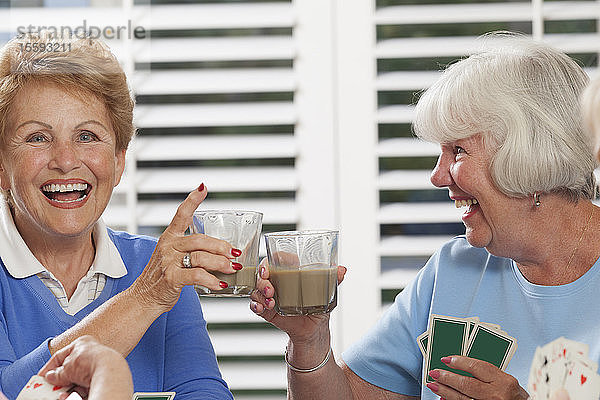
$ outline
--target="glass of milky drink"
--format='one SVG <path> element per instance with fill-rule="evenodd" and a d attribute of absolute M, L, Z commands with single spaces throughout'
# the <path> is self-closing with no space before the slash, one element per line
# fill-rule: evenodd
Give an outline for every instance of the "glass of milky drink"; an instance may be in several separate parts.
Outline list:
<path fill-rule="evenodd" d="M 259 246 L 263 214 L 255 211 L 229 210 L 197 210 L 194 214 L 191 229 L 192 233 L 198 233 L 221 239 L 231 244 L 235 248 L 243 251 L 240 256 L 232 260 L 243 265 L 242 269 L 232 274 L 227 274 L 219 272 L 210 272 L 220 280 L 228 283 L 228 287 L 224 289 L 214 290 L 199 285 L 195 286 L 196 292 L 202 296 L 225 297 L 248 297 L 256 285 Z"/>
<path fill-rule="evenodd" d="M 277 232 L 265 234 L 265 239 L 270 273 L 268 277 L 275 290 L 275 310 L 281 315 L 308 315 L 329 313 L 337 304 L 338 231 L 320 230 L 318 231 L 297 231 Z"/>

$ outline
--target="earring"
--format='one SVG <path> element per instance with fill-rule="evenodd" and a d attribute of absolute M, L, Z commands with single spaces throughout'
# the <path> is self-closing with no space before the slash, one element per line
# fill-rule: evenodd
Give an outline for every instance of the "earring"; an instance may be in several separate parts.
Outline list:
<path fill-rule="evenodd" d="M 539 207 L 541 204 L 540 197 L 539 193 L 534 193 L 533 196 L 534 203 L 535 207 Z"/>

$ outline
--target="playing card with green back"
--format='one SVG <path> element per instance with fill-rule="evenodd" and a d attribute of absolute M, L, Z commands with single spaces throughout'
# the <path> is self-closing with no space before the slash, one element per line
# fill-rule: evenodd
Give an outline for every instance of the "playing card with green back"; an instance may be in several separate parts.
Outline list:
<path fill-rule="evenodd" d="M 424 379 L 427 383 L 435 381 L 427 374 L 432 370 L 437 369 L 444 369 L 458 374 L 465 375 L 464 371 L 453 369 L 441 362 L 441 358 L 452 355 L 461 355 L 465 349 L 468 340 L 469 328 L 469 322 L 463 319 L 436 315 L 431 314 L 429 328 L 429 338 L 427 341 L 427 352 L 426 363 L 424 371 Z"/>
<path fill-rule="evenodd" d="M 477 325 L 467 348 L 465 355 L 469 357 L 489 362 L 502 370 L 506 368 L 516 348 L 516 339 L 513 338 L 501 332 L 487 327 L 483 325 Z"/>

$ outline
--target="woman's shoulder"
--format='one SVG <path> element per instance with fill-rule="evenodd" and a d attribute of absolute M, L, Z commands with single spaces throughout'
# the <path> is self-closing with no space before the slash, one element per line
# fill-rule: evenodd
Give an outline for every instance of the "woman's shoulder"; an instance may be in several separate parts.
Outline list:
<path fill-rule="evenodd" d="M 471 245 L 467 240 L 465 235 L 458 235 L 443 244 L 434 256 L 439 260 L 443 260 L 443 264 L 457 265 L 464 269 L 466 267 L 470 265 L 480 268 L 484 265 L 488 265 L 503 264 L 511 260 L 495 256 L 490 253 L 484 248 L 479 248 Z"/>
<path fill-rule="evenodd" d="M 107 228 L 108 235 L 115 244 L 127 245 L 131 246 L 142 245 L 146 245 L 154 247 L 158 240 L 157 238 L 145 235 L 133 234 L 123 231 L 118 231 Z"/>
<path fill-rule="evenodd" d="M 114 244 L 127 266 L 132 260 L 138 259 L 147 262 L 155 247 L 158 239 L 150 236 L 133 234 L 122 231 L 115 231 L 109 228 L 107 228 L 108 235 Z"/>

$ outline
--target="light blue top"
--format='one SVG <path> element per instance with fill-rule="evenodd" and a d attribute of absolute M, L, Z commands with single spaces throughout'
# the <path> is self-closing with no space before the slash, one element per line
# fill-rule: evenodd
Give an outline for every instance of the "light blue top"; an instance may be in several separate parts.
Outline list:
<path fill-rule="evenodd" d="M 156 245 L 156 239 L 119 232 L 108 230 L 108 235 L 116 247 L 127 269 L 127 274 L 119 278 L 108 277 L 105 287 L 99 297 L 74 315 L 66 314 L 55 297 L 36 275 L 19 279 L 11 276 L 0 259 L 0 389 L 10 399 L 15 399 L 23 386 L 51 358 L 47 341 L 73 326 L 110 298 L 129 287 L 142 272 Z M 173 308 L 156 319 L 126 359 L 131 369 L 135 392 L 175 391 L 177 400 L 221 400 L 233 398 L 219 371 L 214 351 L 208 335 L 198 297 L 191 286 L 185 286 L 179 300 Z M 123 321 L 123 323 L 136 323 L 133 321 Z"/>
<path fill-rule="evenodd" d="M 421 384 L 421 375 L 423 360 L 416 341 L 417 336 L 426 331 L 429 314 L 463 317 L 477 316 L 484 322 L 500 324 L 503 330 L 518 340 L 518 348 L 506 371 L 519 380 L 521 386 L 526 390 L 530 366 L 537 346 L 541 346 L 561 336 L 588 344 L 590 348 L 589 359 L 600 362 L 600 260 L 596 262 L 588 272 L 572 283 L 558 286 L 543 286 L 532 284 L 525 279 L 511 259 L 495 257 L 484 249 L 472 247 L 462 235 L 450 241 L 434 254 L 412 282 L 398 295 L 394 303 L 368 334 L 342 354 L 343 359 L 354 372 L 366 381 L 390 391 L 407 395 L 418 396 L 425 400 L 439 399 L 428 388 Z"/>

